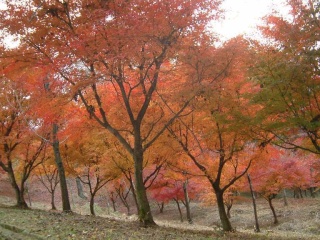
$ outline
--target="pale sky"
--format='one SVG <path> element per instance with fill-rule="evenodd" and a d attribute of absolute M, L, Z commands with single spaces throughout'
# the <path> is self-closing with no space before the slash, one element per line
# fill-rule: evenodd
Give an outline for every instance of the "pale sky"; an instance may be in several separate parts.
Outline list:
<path fill-rule="evenodd" d="M 225 11 L 225 19 L 216 25 L 213 26 L 213 30 L 222 36 L 222 40 L 226 40 L 241 34 L 249 35 L 253 35 L 255 30 L 254 27 L 259 23 L 259 19 L 268 13 L 270 13 L 273 8 L 281 11 L 286 0 L 223 0 L 222 7 Z M 0 0 L 0 10 L 5 8 L 3 4 L 4 0 Z"/>
<path fill-rule="evenodd" d="M 254 34 L 255 29 L 254 29 L 257 24 L 262 23 L 259 19 L 269 13 L 274 9 L 281 11 L 281 10 L 285 11 L 284 8 L 285 0 L 223 0 L 222 7 L 225 11 L 225 20 L 221 21 L 221 23 L 215 25 L 213 31 L 217 32 L 223 36 L 223 39 L 228 39 L 236 36 L 240 34 Z"/>

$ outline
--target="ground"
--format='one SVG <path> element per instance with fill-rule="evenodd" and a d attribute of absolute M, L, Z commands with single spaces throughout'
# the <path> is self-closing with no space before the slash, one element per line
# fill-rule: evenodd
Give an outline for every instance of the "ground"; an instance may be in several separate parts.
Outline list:
<path fill-rule="evenodd" d="M 117 213 L 113 211 L 103 195 L 97 197 L 96 211 L 97 217 L 89 216 L 89 206 L 88 201 L 78 197 L 74 188 L 70 188 L 70 196 L 73 213 L 64 213 L 59 210 L 54 211 L 50 210 L 50 205 L 48 201 L 48 196 L 39 186 L 32 188 L 27 196 L 28 203 L 33 210 L 21 210 L 13 207 L 14 203 L 13 193 L 8 186 L 0 182 L 0 239 L 14 240 L 61 239 L 82 239 L 149 240 L 194 240 L 203 239 L 236 240 L 259 239 L 292 240 L 304 239 L 313 240 L 320 239 L 320 197 L 314 198 L 309 197 L 301 199 L 294 199 L 291 195 L 288 201 L 289 205 L 285 206 L 282 198 L 275 199 L 274 204 L 280 223 L 274 226 L 272 215 L 267 203 L 264 199 L 260 198 L 257 201 L 259 222 L 261 233 L 254 233 L 254 220 L 251 199 L 245 196 L 235 203 L 231 211 L 231 223 L 236 232 L 231 233 L 222 233 L 218 213 L 216 206 L 205 206 L 200 203 L 192 202 L 191 208 L 194 224 L 189 224 L 186 220 L 181 223 L 176 205 L 172 203 L 165 206 L 164 212 L 160 213 L 156 205 L 152 204 L 153 215 L 159 227 L 153 228 L 142 228 L 138 225 L 136 215 L 127 216 L 119 201 L 117 207 Z M 60 209 L 59 194 L 57 194 L 56 206 Z M 182 206 L 183 213 L 185 219 L 185 210 Z"/>

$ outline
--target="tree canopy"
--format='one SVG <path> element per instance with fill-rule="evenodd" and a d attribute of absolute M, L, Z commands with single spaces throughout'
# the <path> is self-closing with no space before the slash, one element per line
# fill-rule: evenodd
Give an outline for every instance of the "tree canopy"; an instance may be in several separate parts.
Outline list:
<path fill-rule="evenodd" d="M 120 198 L 130 214 L 127 198 L 131 193 L 142 226 L 155 226 L 149 198 L 163 204 L 169 200 L 184 201 L 187 207 L 188 199 L 212 199 L 211 194 L 215 194 L 223 230 L 233 231 L 225 208 L 234 191 L 247 191 L 242 182 L 245 174 L 250 171 L 255 189 L 269 199 L 283 189 L 297 187 L 297 176 L 287 177 L 289 171 L 302 176 L 310 165 L 317 172 L 310 178 L 306 178 L 303 188 L 319 186 L 318 162 L 312 157 L 312 165 L 300 163 L 297 156 L 318 156 L 320 150 L 319 59 L 320 48 L 319 17 L 320 5 L 311 1 L 293 0 L 287 1 L 291 11 L 287 19 L 274 13 L 265 17 L 265 24 L 259 28 L 264 38 L 260 41 L 238 36 L 221 44 L 208 26 L 221 16 L 220 1 L 198 0 L 145 0 L 26 0 L 22 1 L 7 1 L 7 9 L 0 11 L 0 31 L 20 39 L 20 45 L 10 50 L 1 45 L 0 60 L 1 73 L 0 98 L 0 167 L 7 173 L 17 193 L 17 204 L 27 206 L 23 198 L 25 181 L 33 171 L 41 180 L 45 175 L 52 186 L 45 185 L 52 196 L 52 207 L 54 208 L 54 190 L 60 180 L 64 211 L 71 211 L 66 180 L 73 177 L 87 185 L 90 193 L 90 211 L 94 214 L 94 198 L 103 187 Z M 21 177 L 21 185 L 17 185 L 17 176 Z M 56 166 L 51 165 L 54 158 Z"/>

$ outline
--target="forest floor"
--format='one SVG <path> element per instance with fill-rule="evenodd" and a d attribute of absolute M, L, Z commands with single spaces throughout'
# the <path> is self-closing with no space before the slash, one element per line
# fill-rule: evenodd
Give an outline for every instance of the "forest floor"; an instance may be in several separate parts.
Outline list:
<path fill-rule="evenodd" d="M 86 215 L 87 205 L 73 205 L 74 213 L 64 213 L 60 211 L 48 210 L 49 205 L 33 202 L 33 210 L 21 210 L 13 207 L 14 199 L 6 196 L 0 196 L 0 239 L 15 240 L 21 239 L 26 240 L 49 239 L 115 239 L 164 240 L 179 239 L 183 240 L 214 239 L 226 240 L 268 239 L 282 240 L 307 239 L 320 239 L 320 198 L 289 199 L 289 205 L 284 207 L 282 199 L 275 199 L 275 206 L 279 219 L 279 224 L 274 226 L 271 212 L 263 198 L 258 200 L 258 210 L 261 232 L 256 234 L 253 230 L 254 223 L 251 203 L 249 200 L 236 203 L 233 207 L 231 213 L 231 222 L 236 231 L 232 233 L 223 233 L 220 228 L 218 214 L 215 207 L 209 207 L 196 203 L 191 204 L 194 224 L 188 224 L 187 221 L 181 223 L 175 204 L 166 205 L 164 212 L 160 214 L 154 205 L 154 216 L 159 227 L 151 228 L 140 228 L 134 215 L 129 217 L 118 212 L 113 212 L 97 206 L 97 217 Z"/>
<path fill-rule="evenodd" d="M 261 233 L 254 232 L 254 220 L 251 199 L 243 195 L 235 202 L 231 210 L 231 223 L 236 232 L 224 233 L 221 228 L 217 206 L 208 206 L 195 202 L 191 202 L 191 209 L 193 224 L 189 224 L 186 220 L 185 207 L 181 204 L 184 221 L 181 222 L 176 203 L 165 204 L 163 213 L 159 213 L 159 208 L 155 203 L 151 204 L 153 215 L 158 227 L 154 228 L 141 228 L 137 222 L 137 216 L 133 214 L 128 216 L 125 209 L 119 200 L 116 205 L 118 211 L 114 212 L 108 199 L 108 193 L 103 191 L 96 198 L 95 210 L 97 217 L 90 216 L 88 200 L 78 197 L 75 181 L 69 178 L 69 194 L 73 213 L 62 213 L 59 191 L 55 194 L 55 202 L 58 210 L 52 211 L 49 202 L 50 196 L 46 191 L 43 186 L 35 181 L 28 185 L 28 193 L 25 198 L 32 210 L 21 210 L 14 207 L 15 202 L 14 193 L 8 181 L 0 179 L 0 240 L 36 240 L 40 239 L 53 240 L 83 239 L 120 240 L 201 240 L 209 239 L 222 240 L 257 240 L 261 239 L 290 240 L 306 239 L 311 240 L 320 240 L 320 192 L 316 198 L 306 197 L 299 199 L 292 199 L 292 193 L 288 191 L 288 206 L 284 206 L 283 198 L 274 199 L 274 205 L 279 221 L 278 225 L 273 224 L 273 217 L 267 202 L 261 198 L 257 198 L 257 209 Z M 133 201 L 131 211 L 134 212 Z M 84 189 L 86 194 L 89 189 Z"/>

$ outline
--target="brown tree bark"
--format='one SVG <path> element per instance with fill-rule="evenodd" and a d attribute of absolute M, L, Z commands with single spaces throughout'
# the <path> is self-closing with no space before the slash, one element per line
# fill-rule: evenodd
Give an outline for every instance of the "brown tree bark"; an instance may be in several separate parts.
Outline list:
<path fill-rule="evenodd" d="M 233 205 L 233 200 L 231 199 L 227 204 L 225 201 L 225 205 L 227 209 L 227 216 L 230 220 L 231 216 L 231 213 L 230 212 Z"/>
<path fill-rule="evenodd" d="M 13 188 L 15 192 L 16 198 L 16 207 L 20 208 L 24 208 L 25 209 L 29 208 L 25 200 L 24 195 L 24 184 L 21 184 L 21 188 L 20 189 L 16 181 L 12 167 L 11 162 L 8 165 L 8 173 L 11 185 Z"/>
<path fill-rule="evenodd" d="M 174 199 L 175 203 L 176 202 L 178 209 L 181 223 L 182 221 L 183 223 L 183 217 L 181 209 L 179 202 L 179 200 L 178 199 Z"/>
<path fill-rule="evenodd" d="M 190 225 L 191 223 L 192 225 L 193 221 L 191 216 L 190 205 L 190 200 L 188 194 L 187 185 L 188 187 L 188 180 L 186 180 L 183 184 L 184 198 L 185 196 L 185 203 L 187 215 L 187 219 Z"/>
<path fill-rule="evenodd" d="M 84 194 L 84 193 L 81 181 L 79 177 L 76 177 L 76 183 L 78 192 L 78 196 L 83 199 L 87 199 L 87 198 Z"/>
<path fill-rule="evenodd" d="M 273 194 L 271 196 L 270 194 L 267 198 L 268 203 L 273 215 L 274 219 L 274 224 L 277 224 L 278 222 L 277 216 L 273 205 L 272 202 L 272 201 L 275 197 L 277 195 Z"/>
<path fill-rule="evenodd" d="M 116 198 L 114 192 L 111 192 L 109 195 L 109 199 L 110 199 L 112 203 L 113 211 L 116 212 Z"/>
<path fill-rule="evenodd" d="M 156 225 L 153 219 L 152 215 L 151 210 L 147 196 L 146 191 L 144 184 L 143 173 L 143 154 L 142 147 L 141 145 L 139 146 L 135 146 L 135 151 L 133 156 L 134 160 L 135 170 L 135 189 L 139 210 L 138 214 L 141 225 L 145 227 L 148 226 L 154 226 Z"/>
<path fill-rule="evenodd" d="M 260 232 L 260 229 L 258 220 L 257 211 L 255 197 L 253 190 L 252 184 L 251 183 L 251 179 L 249 174 L 247 174 L 247 178 L 249 183 L 250 190 L 253 203 L 254 214 L 255 220 L 255 230 L 256 232 Z"/>
<path fill-rule="evenodd" d="M 286 189 L 283 189 L 283 196 L 284 202 L 284 206 L 288 206 L 287 196 Z"/>
<path fill-rule="evenodd" d="M 90 200 L 90 211 L 91 215 L 95 216 L 94 203 L 94 199 L 95 195 L 91 195 Z"/>
<path fill-rule="evenodd" d="M 221 222 L 223 230 L 226 231 L 233 231 L 231 224 L 226 212 L 224 202 L 223 195 L 223 191 L 215 190 L 216 197 L 217 201 L 218 209 Z"/>
<path fill-rule="evenodd" d="M 164 204 L 165 206 L 164 202 L 160 202 L 162 203 L 157 203 L 157 204 L 159 208 L 159 213 L 163 213 L 164 209 Z"/>
<path fill-rule="evenodd" d="M 54 153 L 56 166 L 57 166 L 59 176 L 61 193 L 63 211 L 67 212 L 71 212 L 71 208 L 70 204 L 68 191 L 65 173 L 64 167 L 61 156 L 60 151 L 60 145 L 59 141 L 57 137 L 58 129 L 58 125 L 54 123 L 53 126 L 53 130 L 52 132 L 53 136 L 53 140 L 52 145 Z"/>
<path fill-rule="evenodd" d="M 54 190 L 51 194 L 51 210 L 56 210 L 55 201 L 55 194 L 54 196 L 55 191 Z"/>
<path fill-rule="evenodd" d="M 117 193 L 121 201 L 126 208 L 127 210 L 127 215 L 130 216 L 131 214 L 130 210 L 130 206 L 127 200 L 128 197 L 131 190 L 131 188 L 127 189 L 125 189 L 123 185 L 121 185 L 117 188 L 116 189 Z"/>
<path fill-rule="evenodd" d="M 55 191 L 59 181 L 58 171 L 56 167 L 53 171 L 50 171 L 50 169 L 47 169 L 44 163 L 42 161 L 42 166 L 43 172 L 38 175 L 36 175 L 39 180 L 44 186 L 50 194 L 51 196 L 51 208 L 52 210 L 56 210 L 55 201 Z"/>

